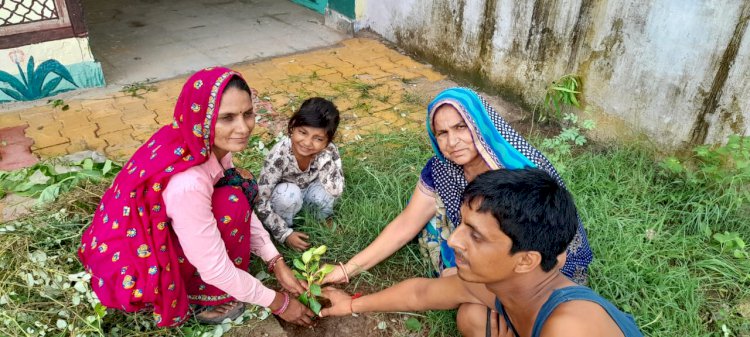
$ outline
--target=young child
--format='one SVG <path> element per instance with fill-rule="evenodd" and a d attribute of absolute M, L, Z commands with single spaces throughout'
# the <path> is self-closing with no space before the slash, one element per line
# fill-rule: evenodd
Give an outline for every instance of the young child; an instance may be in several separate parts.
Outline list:
<path fill-rule="evenodd" d="M 289 120 L 288 127 L 288 135 L 273 147 L 267 156 L 258 181 L 259 193 L 256 211 L 260 219 L 275 239 L 299 251 L 307 249 L 310 245 L 307 241 L 309 235 L 292 229 L 294 216 L 299 212 L 303 205 L 311 205 L 318 210 L 319 219 L 324 219 L 332 215 L 334 203 L 344 190 L 344 178 L 340 156 L 337 148 L 332 141 L 340 121 L 339 112 L 333 103 L 320 97 L 314 97 L 305 101 Z"/>

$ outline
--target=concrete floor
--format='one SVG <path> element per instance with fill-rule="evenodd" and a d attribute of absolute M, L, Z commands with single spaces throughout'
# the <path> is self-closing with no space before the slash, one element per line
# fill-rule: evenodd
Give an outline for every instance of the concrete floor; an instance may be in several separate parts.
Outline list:
<path fill-rule="evenodd" d="M 309 50 L 334 45 L 349 36 L 323 25 L 324 19 L 322 15 L 286 0 L 83 0 L 83 6 L 94 58 L 101 63 L 107 85 L 123 85 L 149 79 L 164 79 L 186 74 L 205 67 L 215 65 L 226 65 Z"/>

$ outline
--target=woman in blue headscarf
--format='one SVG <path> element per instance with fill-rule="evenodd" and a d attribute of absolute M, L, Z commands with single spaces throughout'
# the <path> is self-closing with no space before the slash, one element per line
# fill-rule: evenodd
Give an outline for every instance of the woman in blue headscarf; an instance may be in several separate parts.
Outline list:
<path fill-rule="evenodd" d="M 325 281 L 335 283 L 346 282 L 350 277 L 370 268 L 391 255 L 411 240 L 421 232 L 419 240 L 425 254 L 429 257 L 436 275 L 446 275 L 455 273 L 455 258 L 453 250 L 447 245 L 447 239 L 461 221 L 460 212 L 461 197 L 466 186 L 476 176 L 489 170 L 537 167 L 547 172 L 564 188 L 564 183 L 550 162 L 513 129 L 485 100 L 472 90 L 464 88 L 450 88 L 438 94 L 428 106 L 426 126 L 435 153 L 422 170 L 419 182 L 408 205 L 381 233 L 370 245 L 328 276 Z M 568 249 L 561 272 L 577 283 L 584 284 L 587 279 L 587 268 L 592 259 L 592 254 L 587 242 L 585 230 L 579 220 L 578 232 Z M 461 317 L 477 317 L 474 312 L 461 307 L 458 314 L 459 328 L 466 336 L 476 326 Z"/>

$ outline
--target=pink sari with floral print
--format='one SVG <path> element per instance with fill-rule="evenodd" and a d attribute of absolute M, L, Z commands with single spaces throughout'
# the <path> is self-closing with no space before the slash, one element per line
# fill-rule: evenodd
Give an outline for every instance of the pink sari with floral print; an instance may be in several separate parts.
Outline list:
<path fill-rule="evenodd" d="M 174 121 L 158 130 L 144 145 L 140 147 L 125 165 L 103 197 L 91 224 L 83 233 L 78 253 L 83 266 L 92 276 L 92 288 L 103 305 L 132 312 L 144 309 L 153 309 L 155 319 L 159 326 L 172 326 L 181 324 L 187 317 L 189 309 L 189 296 L 196 284 L 181 275 L 181 269 L 186 269 L 179 260 L 183 258 L 177 238 L 169 226 L 170 221 L 163 206 L 162 191 L 172 176 L 189 168 L 203 163 L 208 159 L 213 141 L 213 132 L 223 91 L 231 77 L 242 75 L 226 68 L 216 67 L 202 70 L 190 77 L 183 87 L 174 110 Z M 246 269 L 249 258 L 249 238 L 245 237 L 248 255 L 243 264 Z M 223 298 L 222 302 L 232 299 Z"/>

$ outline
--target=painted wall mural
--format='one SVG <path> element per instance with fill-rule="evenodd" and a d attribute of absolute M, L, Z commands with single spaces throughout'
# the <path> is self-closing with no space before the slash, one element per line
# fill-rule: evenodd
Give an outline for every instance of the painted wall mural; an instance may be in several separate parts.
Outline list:
<path fill-rule="evenodd" d="M 95 61 L 91 52 L 80 0 L 0 0 L 0 103 L 40 99 L 80 88 L 99 87 L 105 84 L 100 63 Z"/>
<path fill-rule="evenodd" d="M 95 61 L 89 47 L 88 38 L 70 38 L 60 40 L 50 41 L 8 49 L 0 49 L 0 103 L 35 100 L 55 95 L 64 92 L 81 88 L 101 87 L 105 84 L 104 78 L 100 63 Z"/>
<path fill-rule="evenodd" d="M 15 50 L 7 54 L 16 65 L 20 75 L 20 80 L 14 76 L 7 72 L 0 70 L 0 82 L 7 87 L 0 87 L 1 91 L 13 100 L 22 101 L 34 100 L 49 96 L 55 95 L 62 92 L 72 90 L 73 88 L 61 86 L 63 79 L 74 86 L 74 88 L 78 87 L 67 68 L 57 60 L 47 60 L 43 62 L 36 67 L 34 57 L 30 56 L 25 67 L 25 72 L 22 67 L 25 57 L 23 51 L 19 50 Z M 0 103 L 10 101 L 10 99 L 4 100 L 0 97 Z"/>

